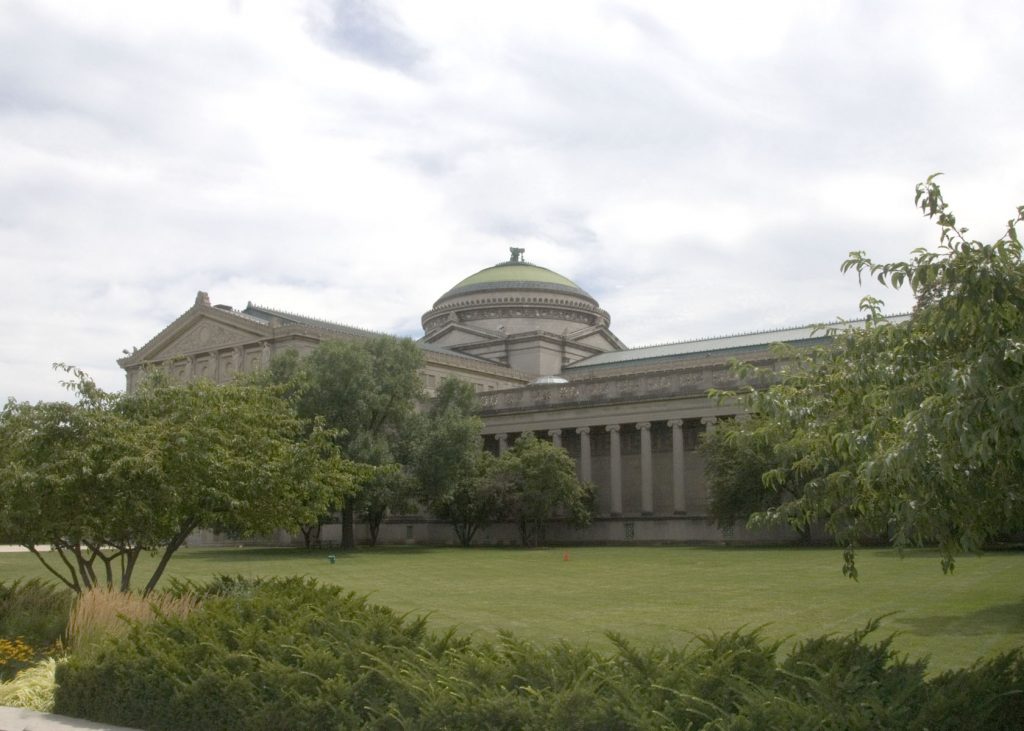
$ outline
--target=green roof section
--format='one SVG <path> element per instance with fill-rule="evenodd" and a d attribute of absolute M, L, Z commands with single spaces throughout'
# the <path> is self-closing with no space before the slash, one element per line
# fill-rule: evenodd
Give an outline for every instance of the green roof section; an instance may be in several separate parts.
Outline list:
<path fill-rule="evenodd" d="M 505 262 L 480 271 L 462 280 L 451 289 L 450 293 L 464 288 L 504 283 L 532 282 L 538 284 L 550 284 L 569 288 L 583 292 L 579 286 L 569 279 L 557 273 L 546 268 L 531 264 L 518 262 Z"/>

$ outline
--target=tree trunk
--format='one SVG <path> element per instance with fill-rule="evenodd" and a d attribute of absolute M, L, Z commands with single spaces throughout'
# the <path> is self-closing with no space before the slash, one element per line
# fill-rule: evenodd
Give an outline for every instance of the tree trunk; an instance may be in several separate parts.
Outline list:
<path fill-rule="evenodd" d="M 376 546 L 380 527 L 387 511 L 381 510 L 379 511 L 369 511 L 367 514 L 367 524 L 369 532 L 371 546 Z"/>
<path fill-rule="evenodd" d="M 122 554 L 122 571 L 120 591 L 125 594 L 130 591 L 132 575 L 138 558 L 141 552 L 141 548 L 136 547 Z"/>
<path fill-rule="evenodd" d="M 82 554 L 81 545 L 75 545 L 70 547 L 71 552 L 75 556 L 84 589 L 89 590 L 96 586 L 96 579 L 92 564 L 95 559 L 95 555 L 87 561 Z"/>
<path fill-rule="evenodd" d="M 468 523 L 453 523 L 453 527 L 456 533 L 462 547 L 469 547 L 476 532 L 476 526 Z"/>
<path fill-rule="evenodd" d="M 58 546 L 54 546 L 56 549 L 62 561 L 68 568 L 71 578 L 70 580 L 48 564 L 39 551 L 32 544 L 23 544 L 43 565 L 46 569 L 77 594 L 82 593 L 82 588 L 79 583 L 77 574 L 73 567 L 64 555 L 62 549 Z"/>
<path fill-rule="evenodd" d="M 312 542 L 315 534 L 317 539 L 319 540 L 321 524 L 317 523 L 316 525 L 310 524 L 301 525 L 300 530 L 303 536 L 305 549 L 310 550 L 312 546 Z"/>
<path fill-rule="evenodd" d="M 342 508 L 342 527 L 341 548 L 345 550 L 350 550 L 355 548 L 354 526 L 354 510 L 350 502 Z"/>
<path fill-rule="evenodd" d="M 174 537 L 171 542 L 167 545 L 158 565 L 143 592 L 143 596 L 146 597 L 154 590 L 174 552 L 184 543 L 187 538 L 196 527 L 196 521 L 189 521 Z"/>

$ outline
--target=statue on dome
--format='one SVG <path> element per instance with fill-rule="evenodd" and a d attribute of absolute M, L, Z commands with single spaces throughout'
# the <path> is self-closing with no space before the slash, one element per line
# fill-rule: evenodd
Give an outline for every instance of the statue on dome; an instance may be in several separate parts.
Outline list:
<path fill-rule="evenodd" d="M 510 247 L 509 249 L 511 253 L 510 263 L 525 263 L 523 256 L 525 252 L 525 248 L 515 247 Z"/>

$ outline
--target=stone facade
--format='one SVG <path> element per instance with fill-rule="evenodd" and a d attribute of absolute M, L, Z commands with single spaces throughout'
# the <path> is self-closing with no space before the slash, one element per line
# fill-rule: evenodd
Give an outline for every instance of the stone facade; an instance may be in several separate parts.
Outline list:
<path fill-rule="evenodd" d="M 522 250 L 514 249 L 512 260 L 478 272 L 446 292 L 423 317 L 424 337 L 419 341 L 424 357 L 423 382 L 428 395 L 447 377 L 472 382 L 481 398 L 484 448 L 500 453 L 527 431 L 564 447 L 576 462 L 580 478 L 596 485 L 598 517 L 592 526 L 578 531 L 553 521 L 547 539 L 558 542 L 596 542 L 773 541 L 793 538 L 787 531 L 751 533 L 739 527 L 726 533 L 710 525 L 706 518 L 708 497 L 698 445 L 701 432 L 714 428 L 719 419 L 737 417 L 737 408 L 708 398 L 708 389 L 729 389 L 740 385 L 729 365 L 737 357 L 769 368 L 776 364 L 770 348 L 775 343 L 809 344 L 823 341 L 822 333 L 810 327 L 629 349 L 610 330 L 611 319 L 595 299 L 566 277 L 522 261 Z M 159 368 L 178 379 L 206 378 L 225 383 L 238 373 L 266 367 L 273 355 L 291 349 L 305 354 L 325 340 L 371 337 L 380 333 L 250 304 L 243 310 L 211 304 L 208 295 L 200 291 L 192 307 L 144 345 L 117 362 L 126 370 L 127 389 L 133 389 L 145 368 Z M 421 515 L 394 516 L 382 527 L 381 540 L 388 542 L 454 543 L 451 527 Z M 517 540 L 513 526 L 493 526 L 480 535 L 480 543 L 507 544 Z M 206 534 L 194 536 L 193 544 L 216 540 Z M 328 526 L 323 537 L 330 542 L 335 528 Z"/>

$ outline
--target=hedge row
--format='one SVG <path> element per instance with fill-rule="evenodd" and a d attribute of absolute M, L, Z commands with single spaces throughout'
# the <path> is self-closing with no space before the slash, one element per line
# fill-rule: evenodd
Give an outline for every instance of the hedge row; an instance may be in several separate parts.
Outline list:
<path fill-rule="evenodd" d="M 1024 713 L 1024 659 L 1017 651 L 963 670 L 925 679 L 925 663 L 901 660 L 886 640 L 869 645 L 865 637 L 876 625 L 846 637 L 823 637 L 800 643 L 780 661 L 778 647 L 753 630 L 702 638 L 685 649 L 642 649 L 614 636 L 615 650 L 607 654 L 567 643 L 539 647 L 507 635 L 494 642 L 472 642 L 453 633 L 428 632 L 423 619 L 409 620 L 337 588 L 301 579 L 279 579 L 255 584 L 223 580 L 208 590 L 203 606 L 185 619 L 162 618 L 72 656 L 58 668 L 55 712 L 97 721 L 149 729 L 279 729 L 283 728 L 462 729 L 644 729 L 667 728 L 752 729 L 964 729 L 1020 728 Z"/>

